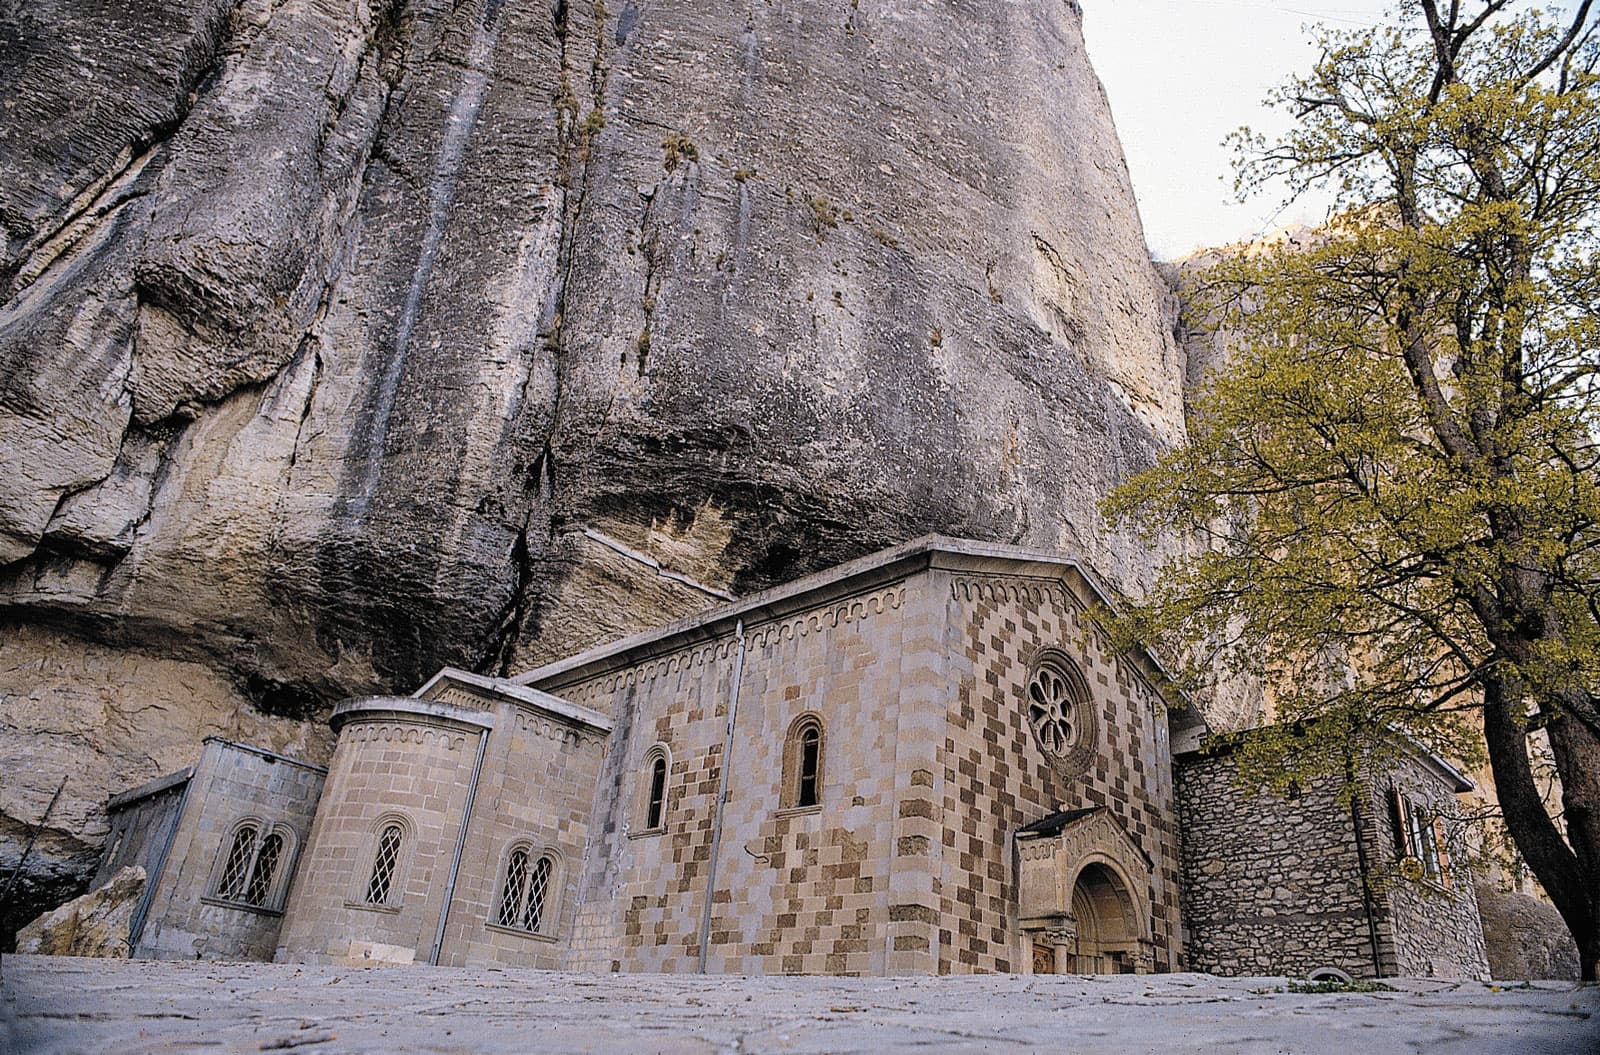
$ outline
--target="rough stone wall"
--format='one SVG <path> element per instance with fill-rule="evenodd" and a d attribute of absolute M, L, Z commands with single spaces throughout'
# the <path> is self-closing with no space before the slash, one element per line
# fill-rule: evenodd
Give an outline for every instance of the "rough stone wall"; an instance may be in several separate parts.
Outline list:
<path fill-rule="evenodd" d="M 1249 796 L 1236 785 L 1237 764 L 1230 756 L 1181 756 L 1174 764 L 1181 839 L 1181 882 L 1185 940 L 1185 969 L 1229 975 L 1280 974 L 1305 975 L 1320 967 L 1333 967 L 1363 979 L 1392 970 L 1376 970 L 1351 812 L 1339 800 L 1334 782 L 1318 782 L 1301 790 L 1297 797 L 1281 798 L 1264 789 Z M 1376 920 L 1381 928 L 1382 904 L 1375 901 Z"/>
<path fill-rule="evenodd" d="M 1559 912 L 1548 903 L 1526 894 L 1502 891 L 1480 881 L 1475 885 L 1491 976 L 1499 980 L 1556 979 L 1575 981 L 1581 976 L 1576 945 Z"/>
<path fill-rule="evenodd" d="M 1375 886 L 1385 900 L 1388 919 L 1385 973 L 1411 977 L 1490 978 L 1489 964 L 1472 875 L 1466 864 L 1469 854 L 1454 792 L 1437 773 L 1417 759 L 1406 759 L 1396 765 L 1391 773 L 1372 782 L 1367 821 L 1375 862 Z M 1443 818 L 1441 826 L 1449 859 L 1447 883 L 1407 876 L 1400 866 L 1400 845 L 1389 803 L 1393 789 Z"/>
<path fill-rule="evenodd" d="M 304 849 L 275 956 L 279 961 L 362 964 L 427 962 L 443 905 L 445 881 L 463 814 L 478 741 L 478 729 L 453 722 L 404 715 L 351 721 L 340 733 L 316 819 Z M 403 818 L 405 830 L 389 905 L 363 905 L 365 887 L 371 874 L 380 826 L 390 817 Z"/>
<path fill-rule="evenodd" d="M 885 972 L 897 772 L 892 763 L 899 710 L 902 641 L 900 619 L 907 584 L 894 583 L 773 621 L 747 626 L 747 648 L 740 688 L 706 965 L 714 973 L 880 975 Z M 571 967 L 680 972 L 696 968 L 737 643 L 731 631 L 711 640 L 582 684 L 541 686 L 612 714 L 619 723 L 601 782 Z M 791 810 L 782 807 L 783 743 L 794 719 L 807 712 L 819 715 L 825 729 L 819 806 Z M 672 761 L 663 830 L 643 833 L 645 755 L 658 743 L 666 746 Z"/>
<path fill-rule="evenodd" d="M 730 3 L 690 0 L 510 4 L 499 0 L 144 0 L 112 10 L 89 0 L 0 0 L 0 355 L 0 622 L 7 637 L 29 626 L 31 656 L 93 650 L 108 661 L 106 710 L 136 735 L 83 738 L 75 772 L 123 772 L 165 741 L 141 705 L 151 652 L 199 670 L 187 711 L 217 722 L 236 712 L 284 715 L 316 738 L 316 716 L 338 697 L 410 686 L 444 663 L 505 672 L 705 605 L 707 595 L 590 541 L 594 527 L 701 583 L 741 593 L 931 530 L 1076 550 L 1130 587 L 1149 573 L 1145 550 L 1100 525 L 1094 500 L 1181 430 L 1182 360 L 1170 337 L 1104 97 L 1085 58 L 1076 4 L 1047 0 Z M 38 900 L 86 875 L 100 837 L 84 797 L 60 824 L 64 845 L 42 856 Z M 31 736 L 17 699 L 70 710 L 61 681 L 27 672 L 0 707 L 0 732 Z M 14 846 L 32 795 L 0 802 L 0 845 Z M 0 766 L 26 769 L 27 750 L 7 747 Z"/>
<path fill-rule="evenodd" d="M 272 758 L 217 740 L 207 741 L 192 776 L 187 799 L 163 871 L 149 880 L 155 886 L 135 955 L 163 959 L 268 960 L 274 952 L 282 919 L 282 904 L 253 909 L 217 898 L 221 872 L 237 824 L 251 818 L 264 828 L 282 824 L 294 833 L 293 846 L 286 846 L 275 873 L 275 889 L 289 892 L 298 855 L 304 852 L 324 779 L 323 769 Z"/>
<path fill-rule="evenodd" d="M 940 821 L 939 890 L 931 921 L 937 921 L 938 973 L 1020 972 L 1012 835 L 1018 827 L 1060 810 L 1106 806 L 1153 863 L 1151 905 L 1157 969 L 1177 969 L 1179 940 L 1178 842 L 1165 714 L 1153 694 L 1113 653 L 1088 618 L 1085 604 L 1056 580 L 954 573 L 944 582 L 949 614 L 944 645 L 952 660 L 947 724 L 927 798 Z M 1098 713 L 1099 746 L 1086 774 L 1069 780 L 1042 755 L 1027 721 L 1027 687 L 1036 654 L 1047 647 L 1061 648 L 1082 667 Z"/>

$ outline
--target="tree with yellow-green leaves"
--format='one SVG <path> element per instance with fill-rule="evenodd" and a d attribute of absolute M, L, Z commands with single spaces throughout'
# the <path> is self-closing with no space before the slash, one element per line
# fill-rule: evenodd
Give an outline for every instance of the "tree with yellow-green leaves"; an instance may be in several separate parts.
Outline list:
<path fill-rule="evenodd" d="M 1240 133 L 1242 187 L 1333 188 L 1342 211 L 1312 238 L 1228 254 L 1194 280 L 1190 314 L 1228 353 L 1195 400 L 1188 443 L 1114 493 L 1106 509 L 1153 534 L 1197 533 L 1206 543 L 1166 566 L 1157 589 L 1121 623 L 1122 632 L 1165 643 L 1180 679 L 1194 689 L 1229 673 L 1263 678 L 1296 738 L 1263 738 L 1286 771 L 1387 739 L 1395 727 L 1456 756 L 1488 758 L 1506 831 L 1574 934 L 1585 980 L 1600 970 L 1600 323 L 1600 47 L 1590 0 L 1547 10 L 1511 0 L 1405 0 L 1387 25 L 1365 30 L 1318 30 L 1322 59 L 1275 95 L 1297 123 L 1276 141 Z M 1560 780 L 1559 803 L 1546 803 L 1538 770 L 1543 737 Z"/>

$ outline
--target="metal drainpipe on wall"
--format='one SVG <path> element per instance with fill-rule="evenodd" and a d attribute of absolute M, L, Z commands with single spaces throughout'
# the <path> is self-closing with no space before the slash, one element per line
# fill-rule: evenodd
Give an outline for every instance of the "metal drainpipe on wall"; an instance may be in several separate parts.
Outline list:
<path fill-rule="evenodd" d="M 438 966 L 441 956 L 444 937 L 467 834 L 470 823 L 490 728 L 481 728 L 479 739 L 460 826 L 451 862 L 437 929 L 428 960 L 430 966 Z"/>
<path fill-rule="evenodd" d="M 730 695 L 720 776 L 717 795 L 714 805 L 713 836 L 708 868 L 699 939 L 697 973 L 706 973 L 719 852 L 723 828 L 723 816 L 731 768 L 731 757 L 746 648 L 746 638 L 744 624 L 741 618 L 736 625 L 737 649 Z"/>

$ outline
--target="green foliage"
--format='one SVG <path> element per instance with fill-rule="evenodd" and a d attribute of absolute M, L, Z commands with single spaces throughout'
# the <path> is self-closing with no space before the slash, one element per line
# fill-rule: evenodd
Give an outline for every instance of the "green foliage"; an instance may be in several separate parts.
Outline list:
<path fill-rule="evenodd" d="M 1431 46 L 1398 28 L 1323 32 L 1324 61 L 1280 98 L 1304 110 L 1300 127 L 1275 147 L 1256 146 L 1242 170 L 1251 184 L 1281 175 L 1300 188 L 1315 178 L 1334 180 L 1350 210 L 1302 245 L 1286 241 L 1230 256 L 1201 274 L 1191 290 L 1191 319 L 1228 347 L 1228 366 L 1212 375 L 1193 406 L 1189 443 L 1112 495 L 1107 513 L 1136 521 L 1149 536 L 1198 532 L 1208 547 L 1167 567 L 1162 586 L 1122 629 L 1175 644 L 1191 690 L 1219 671 L 1266 677 L 1284 717 L 1388 711 L 1441 718 L 1468 708 L 1486 663 L 1514 662 L 1534 687 L 1579 678 L 1593 695 L 1600 679 L 1600 493 L 1595 472 L 1600 420 L 1600 279 L 1594 221 L 1600 197 L 1600 113 L 1591 42 L 1561 72 L 1561 85 L 1513 82 L 1517 63 L 1560 32 L 1547 18 L 1531 14 L 1496 29 L 1464 66 L 1480 76 L 1478 86 L 1452 85 L 1428 103 Z M 1535 574 L 1564 631 L 1517 660 L 1498 655 L 1494 639 L 1512 627 L 1485 625 L 1482 596 L 1522 569 Z M 1467 156 L 1481 138 L 1513 179 L 1504 196 L 1484 193 Z"/>
<path fill-rule="evenodd" d="M 1263 678 L 1279 718 L 1304 722 L 1297 737 L 1261 738 L 1259 770 L 1335 767 L 1352 746 L 1377 744 L 1397 724 L 1432 747 L 1472 762 L 1484 756 L 1483 707 L 1500 706 L 1523 729 L 1566 721 L 1556 753 L 1571 803 L 1600 732 L 1600 445 L 1600 82 L 1589 2 L 1565 16 L 1504 1 L 1453 5 L 1407 0 L 1399 25 L 1318 32 L 1322 61 L 1275 96 L 1299 123 L 1277 142 L 1240 132 L 1242 189 L 1332 187 L 1343 211 L 1321 231 L 1232 252 L 1191 279 L 1189 320 L 1227 354 L 1194 402 L 1188 443 L 1111 495 L 1105 510 L 1154 536 L 1198 538 L 1194 551 L 1168 564 L 1155 591 L 1117 626 L 1119 637 L 1161 642 L 1183 687 L 1193 692 L 1232 674 Z M 1569 850 L 1549 856 L 1582 871 Z"/>
<path fill-rule="evenodd" d="M 673 171 L 681 164 L 698 162 L 700 158 L 699 150 L 696 144 L 682 133 L 675 132 L 667 135 L 662 141 L 664 169 L 669 172 Z"/>

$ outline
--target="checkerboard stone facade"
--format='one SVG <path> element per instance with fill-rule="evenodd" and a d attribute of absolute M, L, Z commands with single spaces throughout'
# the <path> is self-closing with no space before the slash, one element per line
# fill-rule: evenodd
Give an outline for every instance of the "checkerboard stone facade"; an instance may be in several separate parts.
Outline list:
<path fill-rule="evenodd" d="M 1018 930 L 1013 836 L 1018 827 L 1064 809 L 1105 807 L 1157 866 L 1150 892 L 1157 968 L 1177 966 L 1176 834 L 1164 712 L 1145 672 L 1113 653 L 1088 616 L 1093 591 L 1074 573 L 1015 575 L 1006 561 L 928 563 L 888 581 L 857 580 L 853 592 L 742 625 L 745 646 L 733 736 L 726 735 L 742 624 L 726 618 L 707 641 L 705 627 L 675 650 L 671 636 L 529 681 L 544 689 L 610 714 L 618 721 L 599 798 L 570 967 L 673 972 L 696 969 L 726 746 L 731 744 L 705 967 L 712 972 L 872 974 L 1018 971 L 1031 967 L 1031 945 Z M 1101 738 L 1088 773 L 1066 778 L 1043 756 L 1027 723 L 1026 688 L 1036 656 L 1058 648 L 1079 665 L 1088 681 Z M 826 731 L 820 802 L 813 808 L 785 808 L 783 752 L 786 732 L 804 715 L 817 715 Z M 645 757 L 658 744 L 673 758 L 665 822 L 659 831 L 643 832 Z"/>
<path fill-rule="evenodd" d="M 1086 569 L 1054 555 L 933 538 L 883 553 L 507 680 L 445 670 L 412 696 L 346 700 L 334 712 L 338 743 L 307 834 L 274 953 L 287 961 L 529 966 L 609 971 L 870 975 L 1092 970 L 1297 969 L 1248 928 L 1254 886 L 1215 881 L 1228 847 L 1259 861 L 1260 806 L 1240 798 L 1225 774 L 1190 766 L 1174 784 L 1173 739 L 1191 740 L 1201 722 L 1166 707 L 1159 670 L 1143 651 L 1116 652 L 1093 618 L 1106 596 Z M 1450 938 L 1423 937 L 1439 907 L 1392 886 L 1384 895 L 1396 925 L 1383 951 L 1393 969 L 1472 972 L 1470 883 L 1448 908 Z M 1055 668 L 1072 687 L 1070 743 L 1045 749 L 1029 699 L 1037 672 Z M 389 897 L 371 905 L 366 890 L 383 829 L 403 830 Z M 532 886 L 513 881 L 535 860 L 548 861 L 537 924 L 505 920 L 502 903 L 533 904 Z M 800 728 L 821 727 L 813 790 L 802 796 Z M 1353 864 L 1335 853 L 1321 867 L 1338 873 L 1305 897 L 1344 895 Z M 652 763 L 667 762 L 658 823 L 651 823 Z M 1303 805 L 1284 806 L 1285 821 L 1327 828 L 1327 818 Z M 198 869 L 215 867 L 216 841 L 182 850 Z M 1359 953 L 1360 934 L 1332 927 L 1325 943 Z M 1375 813 L 1368 840 L 1385 838 Z"/>

